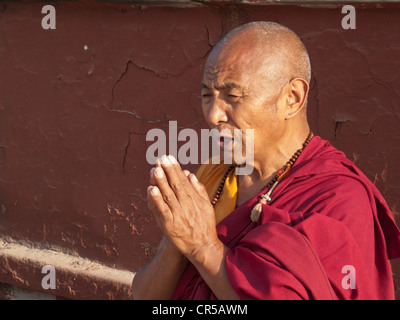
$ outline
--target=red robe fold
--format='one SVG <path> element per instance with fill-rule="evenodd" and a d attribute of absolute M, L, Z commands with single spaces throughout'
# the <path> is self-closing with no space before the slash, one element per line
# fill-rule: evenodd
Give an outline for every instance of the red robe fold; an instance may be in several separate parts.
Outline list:
<path fill-rule="evenodd" d="M 272 194 L 272 202 L 264 206 L 257 224 L 250 221 L 250 213 L 262 193 L 247 201 L 230 214 L 217 225 L 218 238 L 229 248 L 226 255 L 226 267 L 230 284 L 241 299 L 394 299 L 394 287 L 389 259 L 400 257 L 400 232 L 385 201 L 377 189 L 361 171 L 339 151 L 319 137 L 314 137 L 299 157 L 288 176 L 284 178 Z M 192 264 L 189 264 L 173 295 L 173 299 L 217 299 Z M 348 287 L 349 272 L 346 266 L 352 267 L 354 271 L 351 276 L 356 288 Z"/>

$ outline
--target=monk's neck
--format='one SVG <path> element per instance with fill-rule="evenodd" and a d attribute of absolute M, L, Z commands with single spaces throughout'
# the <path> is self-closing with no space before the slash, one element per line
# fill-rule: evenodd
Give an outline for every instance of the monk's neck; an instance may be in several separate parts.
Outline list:
<path fill-rule="evenodd" d="M 296 151 L 301 148 L 309 133 L 309 131 L 304 130 L 304 133 L 298 135 L 296 139 L 292 137 L 286 141 L 284 141 L 272 147 L 270 145 L 270 150 L 266 150 L 263 154 L 259 154 L 254 159 L 254 168 L 252 174 L 238 176 L 238 192 L 239 200 L 241 199 L 245 201 L 253 195 L 257 194 L 263 187 L 273 180 L 279 170 L 283 168 Z"/>

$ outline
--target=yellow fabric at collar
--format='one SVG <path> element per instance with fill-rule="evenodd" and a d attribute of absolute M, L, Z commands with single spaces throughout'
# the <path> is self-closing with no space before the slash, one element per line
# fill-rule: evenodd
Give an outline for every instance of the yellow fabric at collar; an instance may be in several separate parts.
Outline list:
<path fill-rule="evenodd" d="M 233 212 L 236 206 L 237 194 L 237 178 L 234 170 L 232 170 L 227 178 L 220 197 L 214 208 L 215 209 L 216 221 L 217 224 L 230 214 L 232 212 Z M 201 165 L 196 174 L 196 176 L 200 182 L 204 185 L 208 193 L 211 202 L 215 194 L 226 171 L 230 165 L 221 163 L 223 164 L 205 164 Z"/>

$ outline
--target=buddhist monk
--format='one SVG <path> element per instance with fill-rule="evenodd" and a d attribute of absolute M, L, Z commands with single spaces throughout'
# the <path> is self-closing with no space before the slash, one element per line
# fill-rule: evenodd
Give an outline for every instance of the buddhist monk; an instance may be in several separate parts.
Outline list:
<path fill-rule="evenodd" d="M 247 131 L 252 128 L 254 135 L 254 157 L 252 174 L 238 175 L 234 164 L 202 164 L 195 174 L 184 171 L 173 156 L 163 156 L 150 173 L 150 185 L 148 189 L 148 205 L 164 235 L 154 259 L 137 273 L 132 284 L 134 299 L 373 299 L 394 299 L 394 287 L 389 259 L 400 257 L 400 233 L 387 204 L 379 192 L 360 170 L 339 151 L 311 131 L 307 119 L 307 99 L 311 74 L 310 61 L 305 47 L 297 35 L 285 26 L 270 22 L 253 22 L 235 29 L 229 33 L 215 46 L 207 59 L 201 85 L 202 109 L 209 128 Z M 234 148 L 236 141 L 228 143 L 221 141 L 221 149 Z"/>

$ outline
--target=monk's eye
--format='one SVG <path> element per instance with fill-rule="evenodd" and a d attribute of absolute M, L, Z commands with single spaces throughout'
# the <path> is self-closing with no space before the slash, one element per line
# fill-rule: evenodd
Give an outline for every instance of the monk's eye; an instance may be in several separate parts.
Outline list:
<path fill-rule="evenodd" d="M 236 99 L 240 98 L 243 94 L 242 91 L 236 88 L 227 88 L 227 90 L 225 90 L 225 95 L 230 99 Z"/>
<path fill-rule="evenodd" d="M 227 96 L 228 100 L 233 101 L 233 102 L 238 100 L 240 99 L 242 95 L 240 93 L 236 93 L 232 92 L 230 93 L 228 93 Z"/>
<path fill-rule="evenodd" d="M 212 98 L 212 96 L 211 92 L 207 91 L 202 91 L 201 94 L 201 98 L 204 99 L 209 99 L 211 96 Z"/>

